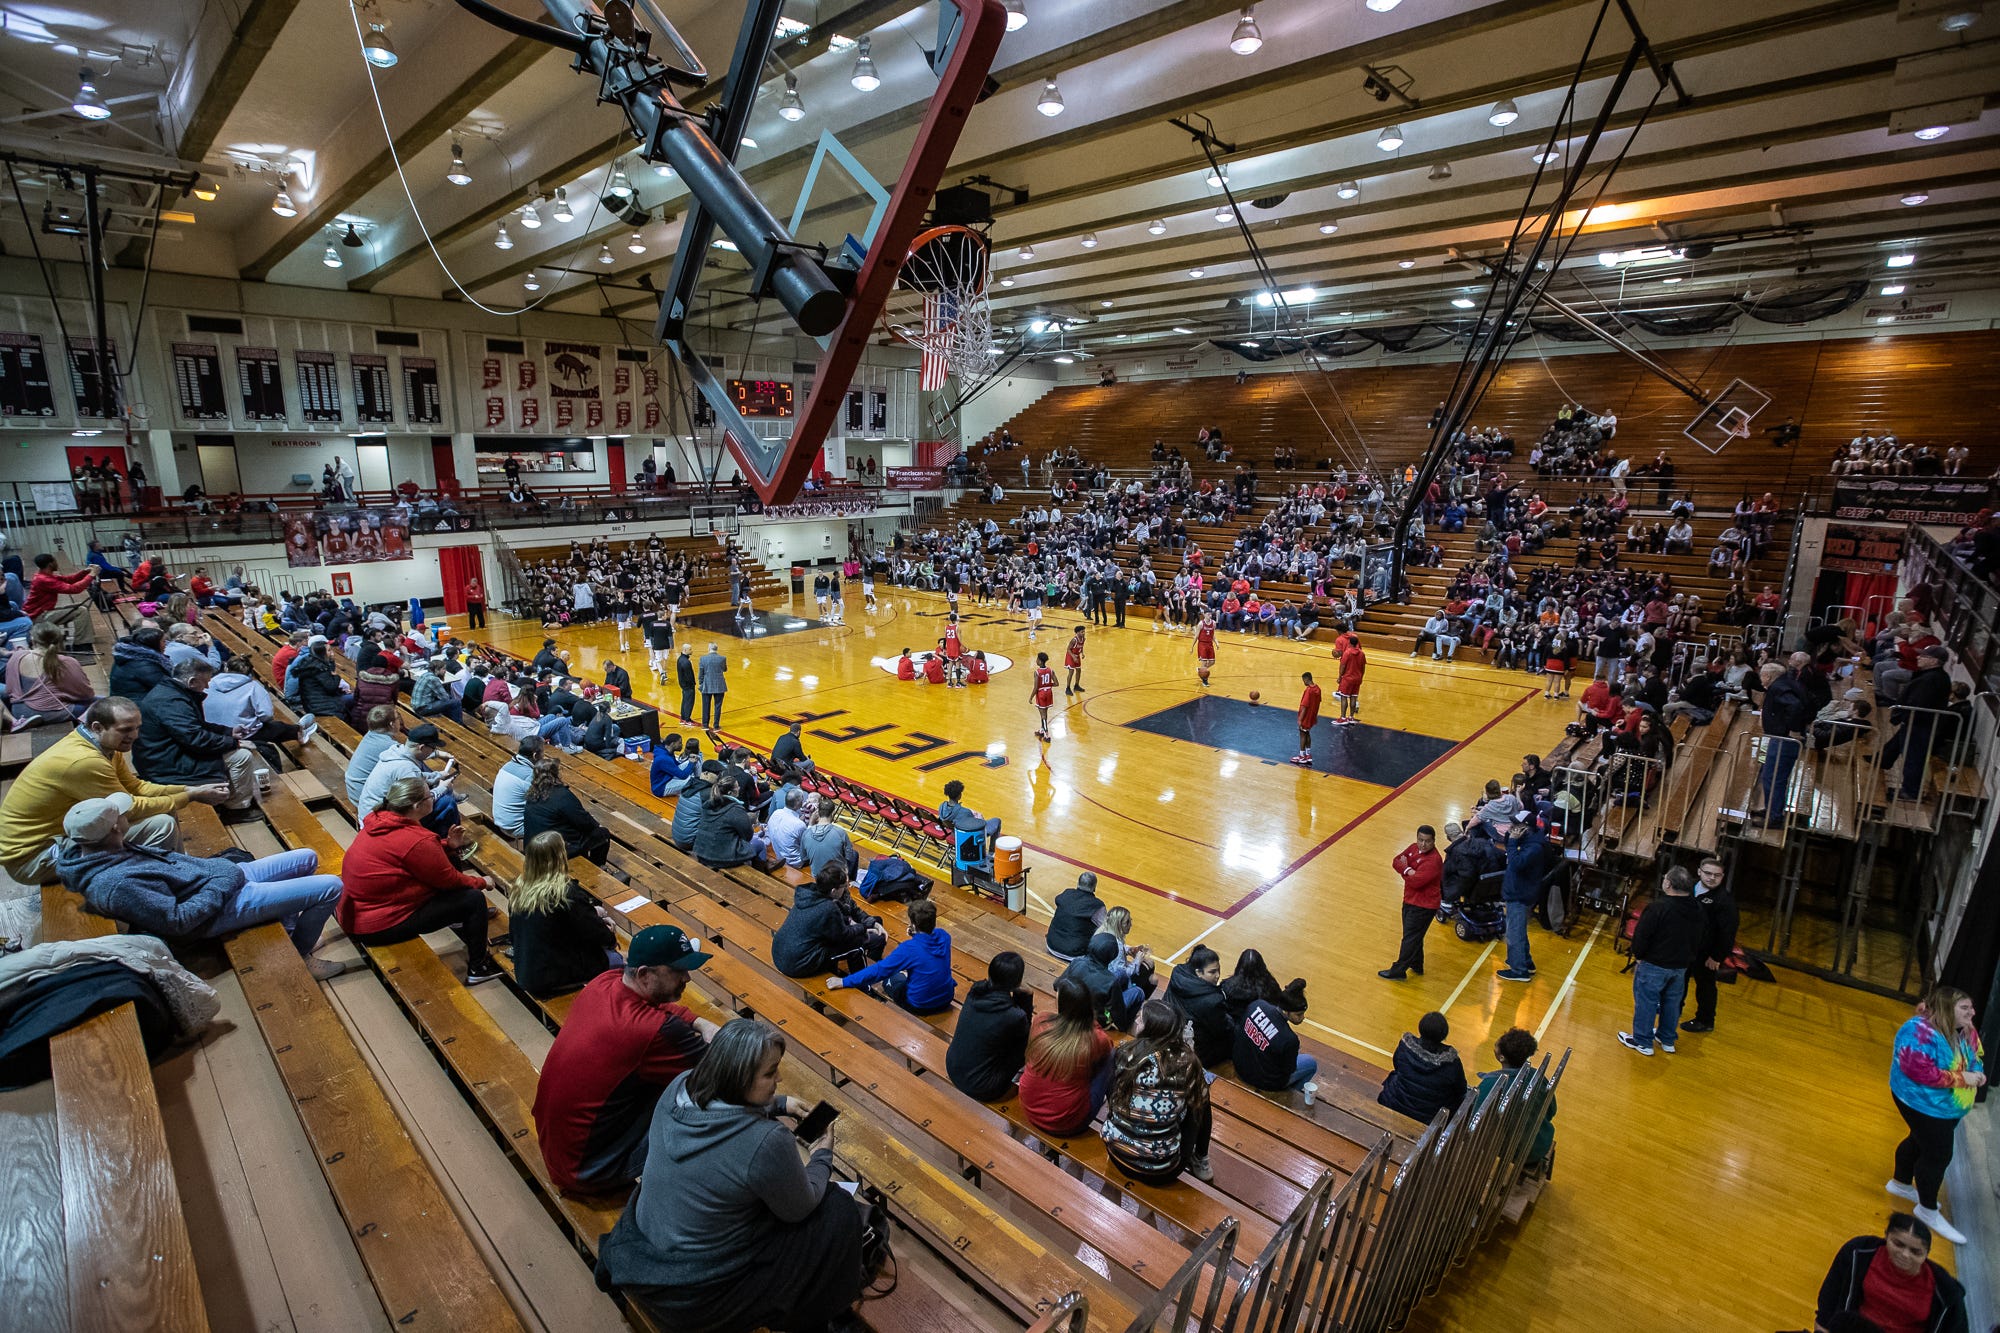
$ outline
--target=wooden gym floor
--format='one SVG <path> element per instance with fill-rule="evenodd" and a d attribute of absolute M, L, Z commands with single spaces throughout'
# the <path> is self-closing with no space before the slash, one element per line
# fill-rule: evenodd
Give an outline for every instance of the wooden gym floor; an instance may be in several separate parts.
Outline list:
<path fill-rule="evenodd" d="M 1462 943 L 1445 927 L 1427 936 L 1427 975 L 1395 984 L 1376 977 L 1398 948 L 1400 889 L 1389 863 L 1421 824 L 1464 818 L 1488 778 L 1506 779 L 1526 753 L 1553 749 L 1575 705 L 1542 700 L 1539 676 L 1371 653 L 1358 728 L 1331 728 L 1333 662 L 1326 647 L 1222 633 L 1211 690 L 1197 685 L 1190 639 L 1135 616 L 1127 629 L 1089 627 L 1084 697 L 1056 702 L 1052 744 L 1038 744 L 1028 687 L 1034 652 L 1047 651 L 1058 672 L 1077 614 L 1052 611 L 1032 642 L 1020 617 L 962 603 L 965 645 L 1012 659 L 987 686 L 952 691 L 894 679 L 896 654 L 936 646 L 943 599 L 884 586 L 872 615 L 850 585 L 845 626 L 820 626 L 809 604 L 764 606 L 755 637 L 734 637 L 709 618 L 682 631 L 698 657 L 712 640 L 729 656 L 729 690 L 721 732 L 765 750 L 793 717 L 806 721 L 805 747 L 826 769 L 934 807 L 947 780 L 964 780 L 969 804 L 1024 840 L 1034 912 L 1086 867 L 1099 873 L 1101 895 L 1133 910 L 1136 939 L 1177 960 L 1200 941 L 1231 963 L 1241 948 L 1259 948 L 1278 977 L 1305 976 L 1316 1035 L 1386 1066 L 1399 1037 L 1428 1009 L 1444 1010 L 1470 1073 L 1495 1067 L 1492 1040 L 1513 1025 L 1535 1031 L 1547 1052 L 1575 1049 L 1560 1090 L 1555 1180 L 1519 1231 L 1479 1256 L 1418 1310 L 1412 1328 L 1469 1332 L 1807 1328 L 1824 1268 L 1844 1239 L 1880 1228 L 1895 1201 L 1881 1190 L 1902 1125 L 1887 1094 L 1888 1053 L 1906 1005 L 1780 969 L 1775 983 L 1723 987 L 1716 1033 L 1684 1036 L 1675 1055 L 1641 1058 L 1614 1041 L 1631 1016 L 1630 988 L 1609 920 L 1587 915 L 1568 940 L 1532 929 L 1537 980 L 1515 985 L 1494 979 L 1504 946 Z M 555 635 L 580 674 L 599 680 L 607 657 L 628 667 L 640 698 L 675 710 L 679 690 L 654 683 L 636 630 L 620 653 L 614 626 L 597 623 Z M 1290 719 L 1307 669 L 1327 691 L 1310 772 L 1285 762 L 1297 738 Z M 470 637 L 531 657 L 545 636 L 539 624 L 500 617 Z"/>

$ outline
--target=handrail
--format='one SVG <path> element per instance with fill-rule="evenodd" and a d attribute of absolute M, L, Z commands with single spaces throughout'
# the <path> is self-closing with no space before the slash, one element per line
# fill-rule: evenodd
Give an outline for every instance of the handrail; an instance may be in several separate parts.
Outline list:
<path fill-rule="evenodd" d="M 1089 1307 L 1087 1297 L 1080 1292 L 1070 1291 L 1063 1296 L 1026 1329 L 1024 1333 L 1084 1333 L 1088 1326 Z"/>

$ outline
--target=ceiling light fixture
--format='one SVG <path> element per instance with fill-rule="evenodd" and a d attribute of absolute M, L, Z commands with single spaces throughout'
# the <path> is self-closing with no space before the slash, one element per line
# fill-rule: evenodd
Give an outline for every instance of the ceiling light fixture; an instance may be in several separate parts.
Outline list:
<path fill-rule="evenodd" d="M 863 36 L 858 41 L 856 58 L 850 78 L 851 86 L 862 92 L 872 92 L 880 87 L 881 80 L 872 59 L 871 48 L 872 43 L 870 36 Z"/>
<path fill-rule="evenodd" d="M 1338 229 L 1338 223 L 1329 219 L 1319 224 L 1318 229 L 1321 235 L 1331 235 L 1337 233 Z"/>
<path fill-rule="evenodd" d="M 1098 240 L 1094 232 L 1087 232 L 1080 239 L 1080 245 L 1086 249 L 1093 249 L 1099 244 Z"/>
<path fill-rule="evenodd" d="M 363 248 L 364 242 L 357 230 L 355 223 L 350 221 L 347 225 L 345 233 L 341 239 L 340 244 L 348 248 Z"/>
<path fill-rule="evenodd" d="M 668 178 L 674 175 L 671 165 L 665 161 L 658 161 L 651 164 L 654 175 L 663 178 Z"/>
<path fill-rule="evenodd" d="M 1022 245 L 1017 252 L 1017 257 L 1024 261 L 1030 261 L 1034 259 L 1034 251 L 1031 245 Z"/>
<path fill-rule="evenodd" d="M 798 93 L 797 80 L 795 74 L 787 73 L 784 80 L 785 90 L 778 109 L 778 114 L 781 118 L 791 122 L 801 121 L 805 115 L 805 109 Z"/>
<path fill-rule="evenodd" d="M 1253 55 L 1264 45 L 1261 32 L 1254 15 L 1254 5 L 1243 7 L 1229 42 L 1229 48 L 1233 53 L 1243 56 Z"/>
<path fill-rule="evenodd" d="M 1104 299 L 1100 301 L 1100 306 L 1103 308 L 1112 308 L 1114 305 L 1114 301 L 1110 299 Z"/>
<path fill-rule="evenodd" d="M 1217 223 L 1226 224 L 1235 221 L 1235 215 L 1227 203 L 1217 205 L 1214 215 L 1214 219 Z"/>
<path fill-rule="evenodd" d="M 288 191 L 282 181 L 271 205 L 271 211 L 278 216 L 288 218 L 295 217 L 298 211 Z"/>
<path fill-rule="evenodd" d="M 1010 276 L 1005 276 L 1000 279 L 1000 285 L 1004 288 L 1011 288 L 1015 283 L 1015 279 Z"/>
<path fill-rule="evenodd" d="M 1497 128 L 1503 128 L 1511 124 L 1519 118 L 1520 113 L 1516 104 L 1512 99 L 1502 99 L 1493 106 L 1487 117 L 1489 124 Z"/>
<path fill-rule="evenodd" d="M 1225 163 L 1213 166 L 1205 182 L 1210 189 L 1219 188 L 1228 181 L 1227 165 Z"/>
<path fill-rule="evenodd" d="M 606 243 L 601 245 L 597 258 L 597 263 L 608 266 L 616 262 L 607 242 Z"/>
<path fill-rule="evenodd" d="M 1006 20 L 1006 31 L 1010 32 L 1017 31 L 1026 26 L 1028 19 L 1022 0 L 1005 0 Z"/>
<path fill-rule="evenodd" d="M 1682 275 L 1669 275 L 1661 278 L 1661 283 L 1669 285 L 1677 284 L 1683 281 Z"/>
<path fill-rule="evenodd" d="M 645 253 L 647 248 L 641 232 L 635 230 L 631 235 L 626 247 L 630 253 L 637 255 Z"/>
<path fill-rule="evenodd" d="M 331 243 L 326 247 L 322 263 L 330 269 L 338 269 L 343 267 L 343 260 L 336 246 Z"/>
<path fill-rule="evenodd" d="M 520 210 L 520 221 L 522 226 L 529 230 L 540 229 L 542 221 L 534 200 L 532 199 Z"/>
<path fill-rule="evenodd" d="M 1954 34 L 1965 31 L 1978 23 L 1983 14 L 1983 4 L 1976 2 L 1964 4 L 1941 15 L 1937 25 L 1945 32 Z"/>
<path fill-rule="evenodd" d="M 1452 169 L 1449 163 L 1440 162 L 1433 165 L 1428 174 L 1428 179 L 1433 182 L 1437 182 L 1452 179 Z"/>
<path fill-rule="evenodd" d="M 455 140 L 451 146 L 451 166 L 445 177 L 448 182 L 461 187 L 471 184 L 472 177 L 465 167 L 462 145 Z"/>
<path fill-rule="evenodd" d="M 626 173 L 621 165 L 615 167 L 606 192 L 614 197 L 621 199 L 630 199 L 633 194 L 633 188 Z"/>
<path fill-rule="evenodd" d="M 94 83 L 90 69 L 86 66 L 80 70 L 78 91 L 70 107 L 74 114 L 88 121 L 101 121 L 110 117 L 111 111 L 100 95 Z"/>
<path fill-rule="evenodd" d="M 1898 283 L 1882 285 L 1879 291 L 1880 295 L 1886 297 L 1903 295 L 1906 290 L 1906 285 Z"/>
<path fill-rule="evenodd" d="M 757 139 L 748 134 L 744 134 L 739 141 L 742 147 L 754 149 L 758 147 Z"/>
<path fill-rule="evenodd" d="M 495 238 L 493 243 L 496 248 L 504 251 L 512 249 L 515 243 L 509 234 L 503 221 L 497 225 Z"/>
<path fill-rule="evenodd" d="M 1061 365 L 1068 365 L 1073 364 L 1075 359 L 1073 355 L 1066 351 L 1059 351 L 1052 359 L 1054 363 Z"/>
<path fill-rule="evenodd" d="M 1415 267 L 1417 261 L 1409 258 L 1405 258 L 1397 261 L 1397 266 L 1401 269 L 1407 270 Z"/>
<path fill-rule="evenodd" d="M 1066 107 L 1055 77 L 1046 78 L 1035 108 L 1044 116 L 1053 117 L 1062 114 Z"/>
<path fill-rule="evenodd" d="M 1189 277 L 1199 279 L 1205 276 L 1205 269 L 1200 267 L 1189 269 Z"/>
<path fill-rule="evenodd" d="M 1190 327 L 1177 325 L 1172 327 L 1172 332 L 1183 335 L 1189 335 L 1195 331 Z"/>
<path fill-rule="evenodd" d="M 1361 186 L 1359 182 L 1354 180 L 1348 180 L 1339 183 L 1335 188 L 1336 196 L 1343 200 L 1350 200 L 1361 195 Z"/>
<path fill-rule="evenodd" d="M 217 183 L 208 177 L 202 177 L 197 179 L 191 188 L 191 192 L 196 199 L 205 202 L 212 202 L 217 198 L 219 191 Z"/>
<path fill-rule="evenodd" d="M 524 278 L 524 288 L 529 292 L 536 292 L 540 290 L 542 284 L 534 271 L 530 270 Z"/>
<path fill-rule="evenodd" d="M 1561 149 L 1551 146 L 1546 148 L 1538 150 L 1531 154 L 1531 158 L 1539 165 L 1549 165 L 1561 159 Z"/>
<path fill-rule="evenodd" d="M 1900 202 L 1905 206 L 1918 206 L 1928 201 L 1929 196 L 1927 192 L 1917 191 L 1902 196 Z"/>
<path fill-rule="evenodd" d="M 1935 125 L 1917 129 L 1913 136 L 1919 140 L 1928 142 L 1942 138 L 1949 133 L 1949 126 Z"/>
<path fill-rule="evenodd" d="M 1450 304 L 1457 309 L 1465 310 L 1474 308 L 1477 303 L 1469 297 L 1459 296 L 1451 299 Z"/>
<path fill-rule="evenodd" d="M 1405 142 L 1404 130 L 1397 126 L 1389 126 L 1381 131 L 1376 142 L 1378 149 L 1388 152 L 1393 152 L 1401 148 Z"/>
<path fill-rule="evenodd" d="M 1365 0 L 1365 7 L 1373 12 L 1388 13 L 1397 7 L 1401 0 Z"/>
<path fill-rule="evenodd" d="M 1149 223 L 1147 230 L 1152 235 L 1157 236 L 1165 234 L 1167 230 L 1167 226 L 1163 219 L 1156 219 Z"/>
<path fill-rule="evenodd" d="M 1911 267 L 1915 260 L 1914 254 L 1905 252 L 1888 256 L 1885 262 L 1886 267 L 1894 269 Z"/>
<path fill-rule="evenodd" d="M 390 69 L 398 63 L 398 56 L 387 33 L 388 21 L 372 18 L 368 20 L 369 30 L 363 38 L 362 46 L 365 59 L 371 65 L 379 69 Z"/>
<path fill-rule="evenodd" d="M 558 187 L 555 194 L 552 216 L 558 223 L 567 223 L 573 221 L 574 213 L 569 204 L 566 187 Z"/>

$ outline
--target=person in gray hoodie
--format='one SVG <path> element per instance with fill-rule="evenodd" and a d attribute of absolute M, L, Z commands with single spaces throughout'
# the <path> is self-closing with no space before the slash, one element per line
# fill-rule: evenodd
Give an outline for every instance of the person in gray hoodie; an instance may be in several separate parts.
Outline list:
<path fill-rule="evenodd" d="M 725 774 L 725 767 L 719 760 L 708 760 L 702 764 L 699 772 L 688 781 L 676 798 L 675 812 L 669 830 L 670 840 L 680 851 L 692 853 L 705 821 L 709 789 Z"/>
<path fill-rule="evenodd" d="M 317 725 L 311 713 L 302 714 L 297 725 L 276 719 L 273 701 L 268 689 L 258 680 L 251 660 L 239 656 L 230 658 L 224 671 L 211 679 L 202 706 L 205 719 L 216 726 L 228 728 L 247 727 L 252 729 L 248 737 L 275 768 L 279 763 L 278 742 L 310 742 L 317 733 Z"/>
<path fill-rule="evenodd" d="M 735 1019 L 720 1030 L 699 1065 L 670 1084 L 653 1113 L 641 1183 L 599 1251 L 601 1273 L 658 1323 L 679 1333 L 742 1333 L 762 1327 L 799 1331 L 856 1328 L 851 1311 L 861 1292 L 864 1220 L 854 1199 L 831 1183 L 831 1132 L 808 1145 L 802 1162 L 790 1123 L 811 1110 L 803 1101 L 776 1093 L 786 1038 L 754 1019 Z"/>

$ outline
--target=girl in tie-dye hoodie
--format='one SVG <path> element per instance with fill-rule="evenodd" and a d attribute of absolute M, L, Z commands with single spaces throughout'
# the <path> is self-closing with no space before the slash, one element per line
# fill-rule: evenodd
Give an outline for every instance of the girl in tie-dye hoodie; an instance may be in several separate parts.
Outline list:
<path fill-rule="evenodd" d="M 1930 993 L 1896 1034 L 1890 1077 L 1892 1095 L 1910 1131 L 1895 1151 L 1895 1174 L 1886 1187 L 1893 1194 L 1917 1203 L 1916 1216 L 1953 1244 L 1964 1244 L 1962 1235 L 1937 1211 L 1937 1191 L 1952 1155 L 1957 1122 L 1972 1108 L 1977 1089 L 1985 1083 L 1983 1055 L 1971 999 L 1953 987 L 1939 986 Z"/>

